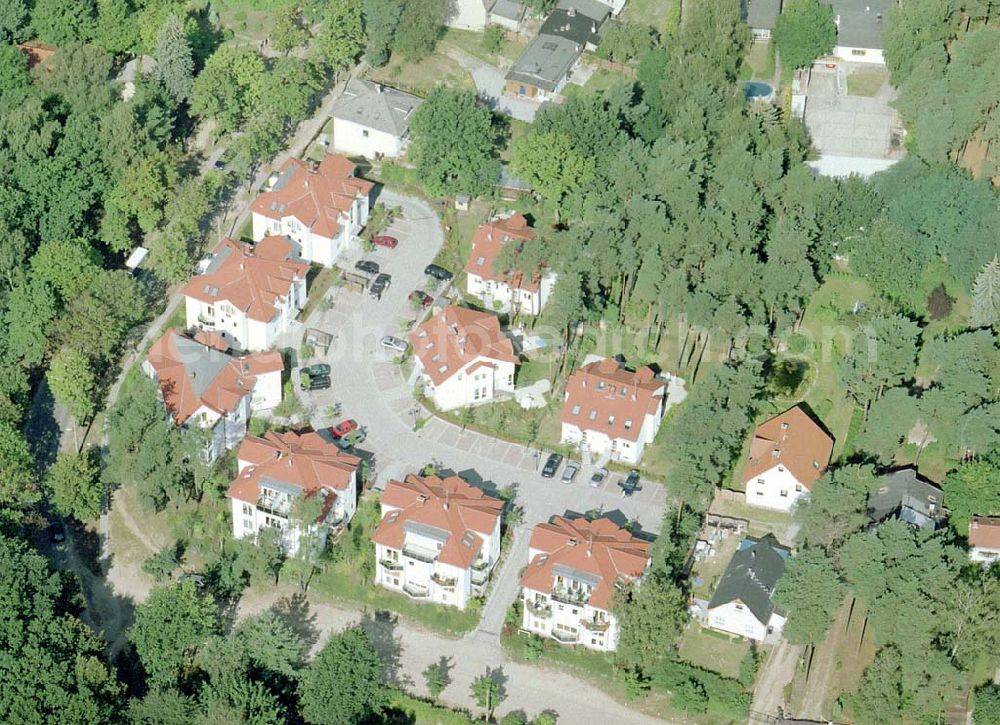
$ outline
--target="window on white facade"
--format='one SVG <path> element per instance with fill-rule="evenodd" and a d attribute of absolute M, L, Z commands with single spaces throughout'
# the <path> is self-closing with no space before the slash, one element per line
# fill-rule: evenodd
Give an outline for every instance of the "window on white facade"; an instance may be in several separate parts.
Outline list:
<path fill-rule="evenodd" d="M 796 484 L 795 488 L 796 492 L 800 492 L 803 490 L 801 485 L 800 484 Z"/>
<path fill-rule="evenodd" d="M 763 490 L 757 490 L 756 493 L 757 496 L 763 496 L 764 494 Z"/>
<path fill-rule="evenodd" d="M 851 51 L 853 56 L 865 56 L 866 54 L 866 49 L 855 48 Z"/>
<path fill-rule="evenodd" d="M 784 489 L 783 488 L 780 492 L 780 496 L 783 497 L 787 497 L 788 495 L 788 491 Z"/>
<path fill-rule="evenodd" d="M 253 507 L 252 507 L 248 504 L 244 503 L 242 506 L 243 514 L 246 515 L 252 515 L 253 513 Z"/>
<path fill-rule="evenodd" d="M 363 129 L 362 131 L 362 135 L 364 138 L 368 138 L 369 136 L 369 132 L 367 129 Z"/>
<path fill-rule="evenodd" d="M 508 386 L 509 385 L 513 385 L 513 381 L 514 375 L 509 373 L 507 381 Z"/>
<path fill-rule="evenodd" d="M 244 529 L 248 531 L 253 530 L 254 526 L 253 520 L 248 518 L 244 520 Z"/>

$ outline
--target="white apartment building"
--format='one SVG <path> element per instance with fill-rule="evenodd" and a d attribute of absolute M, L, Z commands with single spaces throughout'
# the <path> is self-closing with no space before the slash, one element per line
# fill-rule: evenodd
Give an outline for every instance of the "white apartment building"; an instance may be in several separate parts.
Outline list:
<path fill-rule="evenodd" d="M 555 516 L 551 522 L 535 525 L 529 544 L 528 564 L 521 578 L 523 610 L 522 627 L 527 631 L 567 644 L 579 644 L 594 650 L 609 652 L 617 648 L 619 633 L 618 620 L 611 610 L 615 590 L 627 585 L 637 585 L 650 563 L 650 543 L 637 539 L 608 519 L 589 521 L 584 518 L 571 519 Z"/>
<path fill-rule="evenodd" d="M 763 508 L 788 511 L 800 500 L 808 496 L 813 485 L 825 471 L 829 463 L 834 443 L 832 437 L 798 405 L 758 426 L 751 441 L 749 453 L 742 475 L 747 504 Z"/>
<path fill-rule="evenodd" d="M 452 305 L 432 317 L 410 333 L 409 340 L 413 348 L 418 375 L 425 393 L 441 411 L 486 403 L 513 392 L 516 367 L 518 363 L 511 341 L 502 333 L 498 318 L 494 315 Z"/>
<path fill-rule="evenodd" d="M 202 458 L 207 462 L 215 461 L 224 451 L 235 447 L 244 437 L 251 414 L 277 406 L 282 400 L 281 378 L 284 362 L 278 352 L 267 352 L 238 357 L 229 354 L 227 345 L 219 335 L 199 331 L 193 339 L 170 328 L 150 349 L 142 365 L 143 372 L 158 383 L 163 402 L 172 420 L 179 426 L 196 426 L 210 432 Z"/>
<path fill-rule="evenodd" d="M 332 112 L 333 124 L 333 145 L 336 150 L 343 153 L 372 159 L 383 158 L 396 158 L 402 155 L 408 142 L 408 130 L 413 114 L 422 102 L 421 98 L 408 93 L 359 78 L 350 80 Z"/>
<path fill-rule="evenodd" d="M 333 266 L 340 253 L 356 240 L 369 218 L 371 192 L 375 184 L 355 177 L 355 163 L 340 155 L 327 155 L 318 165 L 298 159 L 288 159 L 267 189 L 251 203 L 253 238 L 259 240 L 271 235 L 284 235 L 294 244 L 293 257 L 329 267 Z"/>
<path fill-rule="evenodd" d="M 405 594 L 413 599 L 433 602 L 466 609 L 470 598 L 482 594 L 500 555 L 502 502 L 456 476 L 445 478 L 409 474 L 403 481 L 391 480 L 381 497 L 382 519 L 372 538 L 375 545 L 376 569 L 375 582 L 381 586 Z"/>
<path fill-rule="evenodd" d="M 232 508 L 233 534 L 235 538 L 255 538 L 263 528 L 272 527 L 281 529 L 281 544 L 290 556 L 299 552 L 305 530 L 316 535 L 312 543 L 321 550 L 331 532 L 339 532 L 353 518 L 357 507 L 359 458 L 345 453 L 315 432 L 299 434 L 294 432 L 280 433 L 269 431 L 262 438 L 247 436 L 240 446 L 238 453 L 239 473 L 227 492 Z M 299 499 L 320 496 L 324 503 L 320 520 L 306 524 L 296 519 L 296 505 Z"/>
<path fill-rule="evenodd" d="M 517 245 L 519 251 L 525 244 L 534 240 L 536 232 L 528 226 L 526 218 L 519 213 L 495 218 L 479 227 L 473 238 L 472 247 L 466 266 L 468 294 L 479 299 L 485 308 L 507 313 L 512 312 L 534 316 L 538 316 L 551 294 L 558 276 L 553 272 L 538 273 L 528 278 L 518 270 L 495 271 L 497 259 L 506 245 L 511 244 Z"/>
<path fill-rule="evenodd" d="M 292 244 L 286 237 L 270 236 L 251 246 L 225 238 L 216 248 L 212 258 L 202 263 L 198 272 L 180 289 L 185 298 L 187 327 L 218 333 L 232 348 L 244 350 L 267 350 L 274 346 L 280 336 L 290 331 L 297 316 L 307 300 L 306 279 L 309 267 L 306 263 L 292 260 Z"/>
<path fill-rule="evenodd" d="M 653 370 L 647 367 L 631 372 L 614 358 L 606 358 L 586 364 L 572 374 L 567 381 L 561 420 L 561 442 L 574 446 L 599 459 L 609 459 L 635 466 L 641 459 L 645 446 L 653 441 L 662 422 L 666 390 L 666 381 L 656 376 Z"/>

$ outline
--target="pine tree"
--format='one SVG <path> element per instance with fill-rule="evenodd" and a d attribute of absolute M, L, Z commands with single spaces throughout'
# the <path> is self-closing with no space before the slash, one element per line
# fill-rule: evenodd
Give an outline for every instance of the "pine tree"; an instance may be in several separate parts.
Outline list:
<path fill-rule="evenodd" d="M 1000 322 L 1000 259 L 995 255 L 993 259 L 984 266 L 977 276 L 973 288 L 970 322 L 973 327 L 980 327 L 993 325 Z"/>
<path fill-rule="evenodd" d="M 170 14 L 159 32 L 155 53 L 157 64 L 157 76 L 171 95 L 178 101 L 185 101 L 189 96 L 192 89 L 194 64 L 190 45 L 182 25 L 176 15 Z"/>

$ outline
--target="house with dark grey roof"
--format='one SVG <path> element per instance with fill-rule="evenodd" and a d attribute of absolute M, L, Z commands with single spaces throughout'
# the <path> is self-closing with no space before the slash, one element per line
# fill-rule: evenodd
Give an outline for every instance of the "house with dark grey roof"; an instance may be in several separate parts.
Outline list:
<path fill-rule="evenodd" d="M 836 57 L 846 61 L 862 63 L 884 64 L 883 50 L 884 46 L 883 40 L 888 12 L 895 4 L 894 0 L 822 0 L 832 7 L 838 35 L 837 44 L 833 52 Z"/>
<path fill-rule="evenodd" d="M 545 19 L 538 34 L 525 49 L 506 75 L 505 93 L 522 98 L 548 100 L 561 92 L 584 50 L 595 50 L 600 41 L 600 33 L 611 12 L 611 8 L 598 0 L 560 0 L 559 6 Z"/>
<path fill-rule="evenodd" d="M 706 627 L 760 641 L 772 636 L 779 636 L 787 617 L 775 605 L 772 598 L 776 586 L 784 572 L 789 550 L 779 544 L 774 535 L 770 533 L 759 539 L 748 537 L 740 542 L 739 548 L 730 561 L 708 605 Z"/>
<path fill-rule="evenodd" d="M 751 32 L 751 36 L 754 41 L 769 41 L 783 6 L 782 0 L 742 0 L 741 5 L 741 11 L 742 19 L 748 26 Z"/>
<path fill-rule="evenodd" d="M 333 144 L 336 150 L 349 155 L 370 158 L 396 158 L 402 154 L 408 141 L 408 129 L 414 113 L 422 102 L 421 98 L 405 92 L 362 79 L 352 79 L 333 108 Z"/>
<path fill-rule="evenodd" d="M 920 477 L 914 468 L 909 467 L 887 473 L 879 478 L 879 487 L 868 496 L 868 514 L 873 522 L 880 522 L 889 518 L 898 518 L 918 528 L 935 528 L 945 517 L 942 507 L 943 492 L 934 484 Z"/>

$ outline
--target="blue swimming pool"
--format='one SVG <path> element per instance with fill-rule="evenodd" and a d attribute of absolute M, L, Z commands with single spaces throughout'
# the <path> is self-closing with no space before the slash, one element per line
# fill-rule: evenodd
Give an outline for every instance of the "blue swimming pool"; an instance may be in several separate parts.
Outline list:
<path fill-rule="evenodd" d="M 769 84 L 757 81 L 748 81 L 744 83 L 744 91 L 746 98 L 750 100 L 757 99 L 769 99 L 773 93 L 773 88 Z"/>

